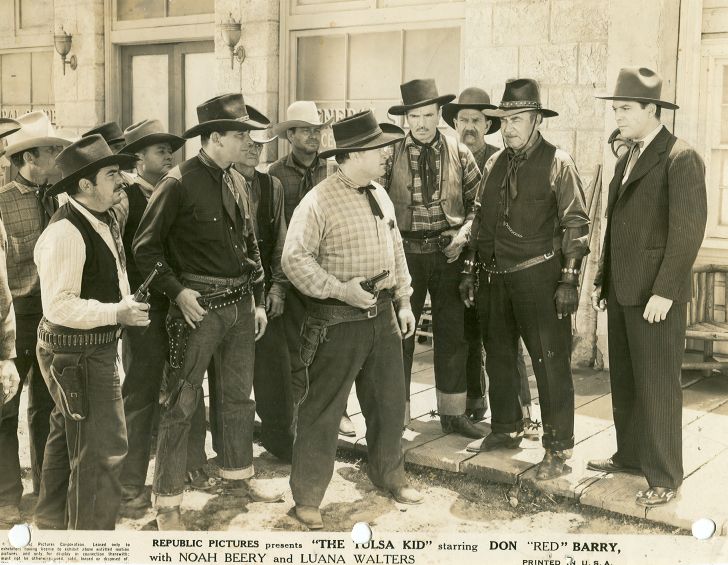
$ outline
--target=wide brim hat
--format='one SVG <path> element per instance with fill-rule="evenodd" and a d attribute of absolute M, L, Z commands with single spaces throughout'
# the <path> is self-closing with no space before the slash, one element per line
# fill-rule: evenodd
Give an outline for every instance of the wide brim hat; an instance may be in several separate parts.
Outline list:
<path fill-rule="evenodd" d="M 402 104 L 393 106 L 389 108 L 388 113 L 392 115 L 404 115 L 410 110 L 432 104 L 438 104 L 440 107 L 452 101 L 457 97 L 453 94 L 439 95 L 434 79 L 416 79 L 400 85 L 400 89 L 402 97 Z"/>
<path fill-rule="evenodd" d="M 260 130 L 264 129 L 270 124 L 270 120 L 263 114 L 255 108 L 244 103 L 243 95 L 234 93 L 217 96 L 197 106 L 198 124 L 184 132 L 182 138 L 189 139 L 211 131 L 241 131 Z"/>
<path fill-rule="evenodd" d="M 679 106 L 671 102 L 661 99 L 662 79 L 660 75 L 651 69 L 644 67 L 627 67 L 620 69 L 613 95 L 604 94 L 595 96 L 596 98 L 610 100 L 635 101 L 645 103 L 653 103 L 659 106 L 669 109 L 674 110 L 679 108 Z"/>
<path fill-rule="evenodd" d="M 82 137 L 98 134 L 102 136 L 109 146 L 114 143 L 125 143 L 124 133 L 118 123 L 114 121 L 110 121 L 98 125 L 82 134 Z"/>
<path fill-rule="evenodd" d="M 271 126 L 263 130 L 253 130 L 249 132 L 250 137 L 255 143 L 264 144 L 270 143 L 278 138 L 278 135 L 274 135 Z"/>
<path fill-rule="evenodd" d="M 502 118 L 529 111 L 539 111 L 545 118 L 558 116 L 558 113 L 550 109 L 544 107 L 541 102 L 539 83 L 533 79 L 527 78 L 521 78 L 519 79 L 512 79 L 506 82 L 504 93 L 500 102 L 496 110 L 485 110 L 484 114 L 489 117 Z"/>
<path fill-rule="evenodd" d="M 288 106 L 286 113 L 286 120 L 272 126 L 272 132 L 279 137 L 289 129 L 299 127 L 307 128 L 312 127 L 324 127 L 328 126 L 333 122 L 334 118 L 332 117 L 327 120 L 322 122 L 319 116 L 316 104 L 312 101 L 295 101 Z"/>
<path fill-rule="evenodd" d="M 127 143 L 119 152 L 133 154 L 151 145 L 162 143 L 170 143 L 173 152 L 177 151 L 186 143 L 186 139 L 164 131 L 164 128 L 160 120 L 153 119 L 153 120 L 146 119 L 131 125 L 124 132 L 124 137 Z"/>
<path fill-rule="evenodd" d="M 352 152 L 365 151 L 382 147 L 395 143 L 403 139 L 405 134 L 403 130 L 394 124 L 386 123 L 378 123 L 371 110 L 352 115 L 337 122 L 332 125 L 336 147 L 319 153 L 320 158 L 325 159 L 329 157 Z"/>
<path fill-rule="evenodd" d="M 57 136 L 48 116 L 43 111 L 35 111 L 23 115 L 17 118 L 17 122 L 22 126 L 14 132 L 6 135 L 6 140 L 5 155 L 9 157 L 13 155 L 36 147 L 59 146 L 66 147 L 72 142 Z"/>
<path fill-rule="evenodd" d="M 490 98 L 487 92 L 477 87 L 471 87 L 462 91 L 459 96 L 457 102 L 452 102 L 444 105 L 442 109 L 442 116 L 444 121 L 451 127 L 456 130 L 454 121 L 457 117 L 459 111 L 463 109 L 471 109 L 480 111 L 487 110 L 494 110 L 498 107 L 490 103 Z M 490 134 L 499 130 L 501 125 L 500 120 L 496 117 L 488 116 L 486 117 L 492 121 L 486 134 Z"/>
<path fill-rule="evenodd" d="M 95 134 L 81 138 L 60 152 L 56 158 L 56 163 L 61 172 L 62 178 L 48 189 L 47 195 L 55 195 L 65 192 L 74 186 L 82 178 L 101 168 L 116 165 L 123 169 L 131 168 L 137 160 L 136 156 L 120 153 L 114 153 L 100 134 Z"/>

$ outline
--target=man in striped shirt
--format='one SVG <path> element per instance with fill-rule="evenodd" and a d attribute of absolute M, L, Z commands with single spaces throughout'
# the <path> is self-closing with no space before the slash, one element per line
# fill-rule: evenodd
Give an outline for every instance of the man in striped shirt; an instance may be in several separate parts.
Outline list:
<path fill-rule="evenodd" d="M 414 335 L 415 319 L 410 307 L 410 278 L 392 204 L 382 187 L 370 182 L 383 174 L 387 158 L 385 147 L 402 138 L 402 130 L 389 124 L 378 124 L 370 110 L 342 120 L 333 126 L 337 148 L 323 152 L 322 156 L 336 155 L 340 170 L 317 186 L 304 197 L 292 217 L 283 251 L 282 266 L 290 281 L 307 297 L 307 313 L 302 331 L 300 357 L 306 367 L 304 383 L 294 374 L 294 395 L 298 399 L 294 412 L 295 434 L 290 482 L 298 519 L 313 530 L 323 528 L 319 507 L 333 472 L 339 419 L 346 406 L 352 384 L 356 383 L 357 393 L 367 425 L 366 439 L 369 451 L 368 475 L 375 485 L 388 491 L 399 503 L 418 504 L 423 496 L 407 485 L 401 442 L 401 428 L 405 404 L 403 384 L 401 339 Z M 368 292 L 360 285 L 365 278 L 383 274 L 374 292 Z"/>
<path fill-rule="evenodd" d="M 455 99 L 454 95 L 439 96 L 433 79 L 411 81 L 401 85 L 403 104 L 389 108 L 390 115 L 405 115 L 410 131 L 404 140 L 395 146 L 392 164 L 386 179 L 388 193 L 394 204 L 397 220 L 402 236 L 413 287 L 412 307 L 417 321 L 420 317 L 428 291 L 432 306 L 435 375 L 438 410 L 443 431 L 457 433 L 473 439 L 484 436 L 466 416 L 466 366 L 468 347 L 464 334 L 464 307 L 459 298 L 458 287 L 462 262 L 460 256 L 469 235 L 474 203 L 481 177 L 477 164 L 468 148 L 456 140 L 441 134 L 437 128 L 440 118 L 440 106 Z M 409 395 L 414 346 L 414 337 L 404 343 L 404 363 L 406 390 Z"/>

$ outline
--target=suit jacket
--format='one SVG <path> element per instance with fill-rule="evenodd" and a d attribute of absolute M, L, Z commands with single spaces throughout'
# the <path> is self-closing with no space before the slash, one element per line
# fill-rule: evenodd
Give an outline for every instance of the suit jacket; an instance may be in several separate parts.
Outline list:
<path fill-rule="evenodd" d="M 622 156 L 617 162 L 609 190 L 606 233 L 598 270 L 594 284 L 602 287 L 602 299 L 607 297 L 610 285 L 613 285 L 619 303 L 625 306 L 645 305 L 653 294 L 670 299 L 677 303 L 687 303 L 690 299 L 691 270 L 703 239 L 707 217 L 705 166 L 697 152 L 685 142 L 677 138 L 663 127 L 639 158 L 625 184 L 621 182 L 627 162 L 628 154 Z"/>

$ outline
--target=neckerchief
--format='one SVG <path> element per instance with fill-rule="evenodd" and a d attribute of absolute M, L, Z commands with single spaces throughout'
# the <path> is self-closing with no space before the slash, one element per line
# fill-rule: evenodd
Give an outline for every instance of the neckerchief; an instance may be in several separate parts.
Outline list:
<path fill-rule="evenodd" d="M 18 173 L 15 179 L 16 182 L 26 187 L 33 189 L 35 192 L 38 203 L 39 214 L 41 219 L 41 229 L 44 230 L 57 208 L 56 204 L 52 196 L 46 196 L 47 191 L 51 185 L 46 183 L 42 184 L 37 184 L 32 182 L 25 178 L 22 174 Z"/>
<path fill-rule="evenodd" d="M 422 143 L 412 136 L 413 143 L 420 149 L 420 154 L 418 158 L 418 172 L 422 183 L 421 187 L 423 200 L 424 204 L 429 204 L 432 200 L 432 196 L 438 191 L 437 162 L 439 158 L 439 152 L 433 147 L 440 139 L 439 129 L 432 140 L 428 143 Z"/>
<path fill-rule="evenodd" d="M 296 168 L 300 170 L 303 175 L 299 184 L 299 198 L 301 198 L 313 187 L 314 181 L 314 172 L 318 164 L 318 155 L 315 156 L 312 162 L 309 166 L 304 165 L 296 158 L 295 154 L 291 153 L 292 160 Z"/>

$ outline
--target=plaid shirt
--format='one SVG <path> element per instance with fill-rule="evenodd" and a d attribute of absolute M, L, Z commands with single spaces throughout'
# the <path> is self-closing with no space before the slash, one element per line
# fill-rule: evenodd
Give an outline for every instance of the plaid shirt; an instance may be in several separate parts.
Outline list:
<path fill-rule="evenodd" d="M 321 299 L 332 298 L 344 300 L 344 283 L 358 276 L 371 277 L 386 269 L 391 273 L 377 288 L 391 288 L 399 308 L 410 308 L 411 281 L 392 204 L 383 187 L 376 185 L 375 196 L 384 214 L 383 220 L 374 216 L 366 195 L 356 190 L 357 186 L 341 172 L 337 171 L 309 192 L 300 203 L 293 215 L 288 231 L 283 251 L 282 266 L 290 281 L 304 294 Z"/>
<path fill-rule="evenodd" d="M 16 357 L 15 344 L 15 319 L 12 301 L 12 296 L 9 289 L 6 274 L 6 249 L 7 245 L 5 229 L 0 219 L 0 360 L 8 360 Z"/>
<path fill-rule="evenodd" d="M 304 170 L 294 162 L 293 154 L 289 153 L 271 164 L 267 172 L 280 180 L 283 187 L 284 195 L 284 214 L 287 225 L 289 224 L 294 210 L 305 195 L 301 189 L 301 181 L 304 174 Z M 327 165 L 325 160 L 317 157 L 314 171 L 313 172 L 313 183 L 312 188 L 324 180 L 327 176 Z"/>

